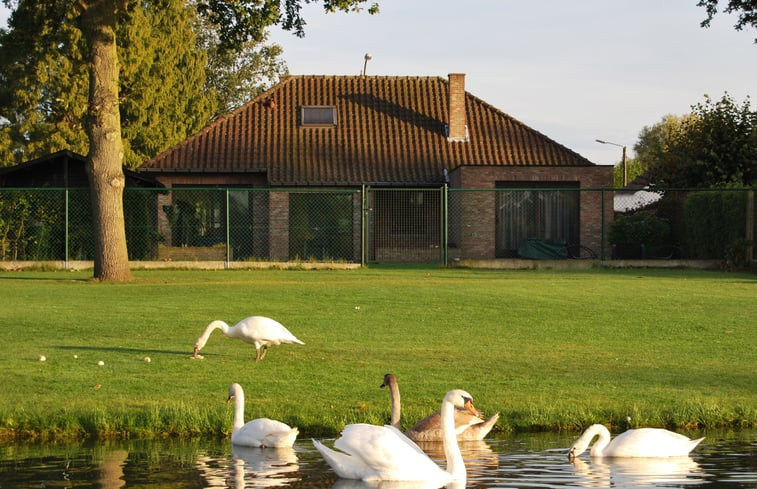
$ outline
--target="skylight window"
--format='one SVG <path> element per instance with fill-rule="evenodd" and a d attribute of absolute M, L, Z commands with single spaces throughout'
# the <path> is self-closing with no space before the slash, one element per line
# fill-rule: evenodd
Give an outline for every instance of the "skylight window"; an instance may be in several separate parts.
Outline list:
<path fill-rule="evenodd" d="M 337 123 L 337 112 L 335 106 L 301 106 L 301 125 L 306 126 L 335 126 Z"/>

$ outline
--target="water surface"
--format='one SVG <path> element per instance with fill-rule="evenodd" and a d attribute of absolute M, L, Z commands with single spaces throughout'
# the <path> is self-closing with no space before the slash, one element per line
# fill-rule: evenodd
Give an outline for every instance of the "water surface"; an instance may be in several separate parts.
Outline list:
<path fill-rule="evenodd" d="M 372 484 L 338 479 L 307 439 L 302 439 L 291 449 L 259 449 L 231 447 L 228 441 L 204 440 L 119 441 L 76 444 L 49 444 L 17 443 L 0 445 L 0 488 L 107 488 L 134 487 L 156 489 L 301 487 L 347 489 L 432 489 L 416 483 L 392 483 Z M 550 488 L 573 487 L 596 488 L 660 488 L 757 489 L 757 431 L 743 431 L 734 433 L 703 433 L 708 438 L 688 457 L 669 459 L 636 459 L 591 461 L 586 454 L 570 464 L 566 451 L 577 435 L 547 434 L 514 435 L 464 443 L 461 447 L 468 471 L 467 483 L 453 488 Z M 425 444 L 421 446 L 437 461 L 444 460 L 440 444 Z"/>

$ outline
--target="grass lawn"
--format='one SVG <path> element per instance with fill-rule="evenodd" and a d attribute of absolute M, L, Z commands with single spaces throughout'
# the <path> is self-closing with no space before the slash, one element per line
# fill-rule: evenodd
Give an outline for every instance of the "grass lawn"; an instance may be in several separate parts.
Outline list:
<path fill-rule="evenodd" d="M 402 267 L 371 267 L 358 270 L 134 271 L 134 282 L 111 284 L 90 281 L 91 272 L 0 272 L 0 366 L 3 394 L 0 398 L 0 436 L 220 436 L 230 431 L 232 408 L 224 403 L 230 382 L 238 382 L 246 389 L 247 417 L 271 417 L 299 427 L 302 436 L 336 436 L 343 425 L 352 422 L 386 423 L 389 417 L 389 393 L 379 388 L 384 372 L 398 377 L 403 403 L 403 423 L 406 427 L 438 408 L 443 394 L 451 388 L 466 388 L 484 413 L 502 413 L 496 430 L 578 430 L 593 422 L 609 424 L 615 430 L 644 425 L 673 428 L 756 427 L 757 418 L 757 275 L 678 270 L 504 271 Z M 193 343 L 212 319 L 223 319 L 231 325 L 250 314 L 277 318 L 306 344 L 273 346 L 263 361 L 256 364 L 254 347 L 216 331 L 202 351 L 205 360 L 191 360 Z"/>

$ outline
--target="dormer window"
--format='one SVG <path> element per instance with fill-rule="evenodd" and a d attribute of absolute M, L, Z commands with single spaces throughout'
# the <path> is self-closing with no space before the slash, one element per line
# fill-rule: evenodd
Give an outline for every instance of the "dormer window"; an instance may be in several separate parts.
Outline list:
<path fill-rule="evenodd" d="M 335 126 L 337 123 L 337 112 L 335 106 L 302 106 L 300 116 L 301 126 L 307 126 L 314 127 Z"/>

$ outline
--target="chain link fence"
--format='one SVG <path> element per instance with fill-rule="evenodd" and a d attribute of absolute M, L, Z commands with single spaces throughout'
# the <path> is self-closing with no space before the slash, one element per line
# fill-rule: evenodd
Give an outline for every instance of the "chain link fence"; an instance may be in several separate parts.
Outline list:
<path fill-rule="evenodd" d="M 126 188 L 124 194 L 125 224 L 130 261 L 313 261 L 363 263 L 405 262 L 446 264 L 453 260 L 522 259 L 702 259 L 741 262 L 750 258 L 755 225 L 753 189 L 637 191 L 606 189 L 552 188 L 458 189 L 454 188 L 313 190 L 287 189 L 175 188 L 167 189 Z M 94 244 L 88 189 L 4 189 L 0 189 L 0 261 L 65 261 L 92 260 Z"/>

